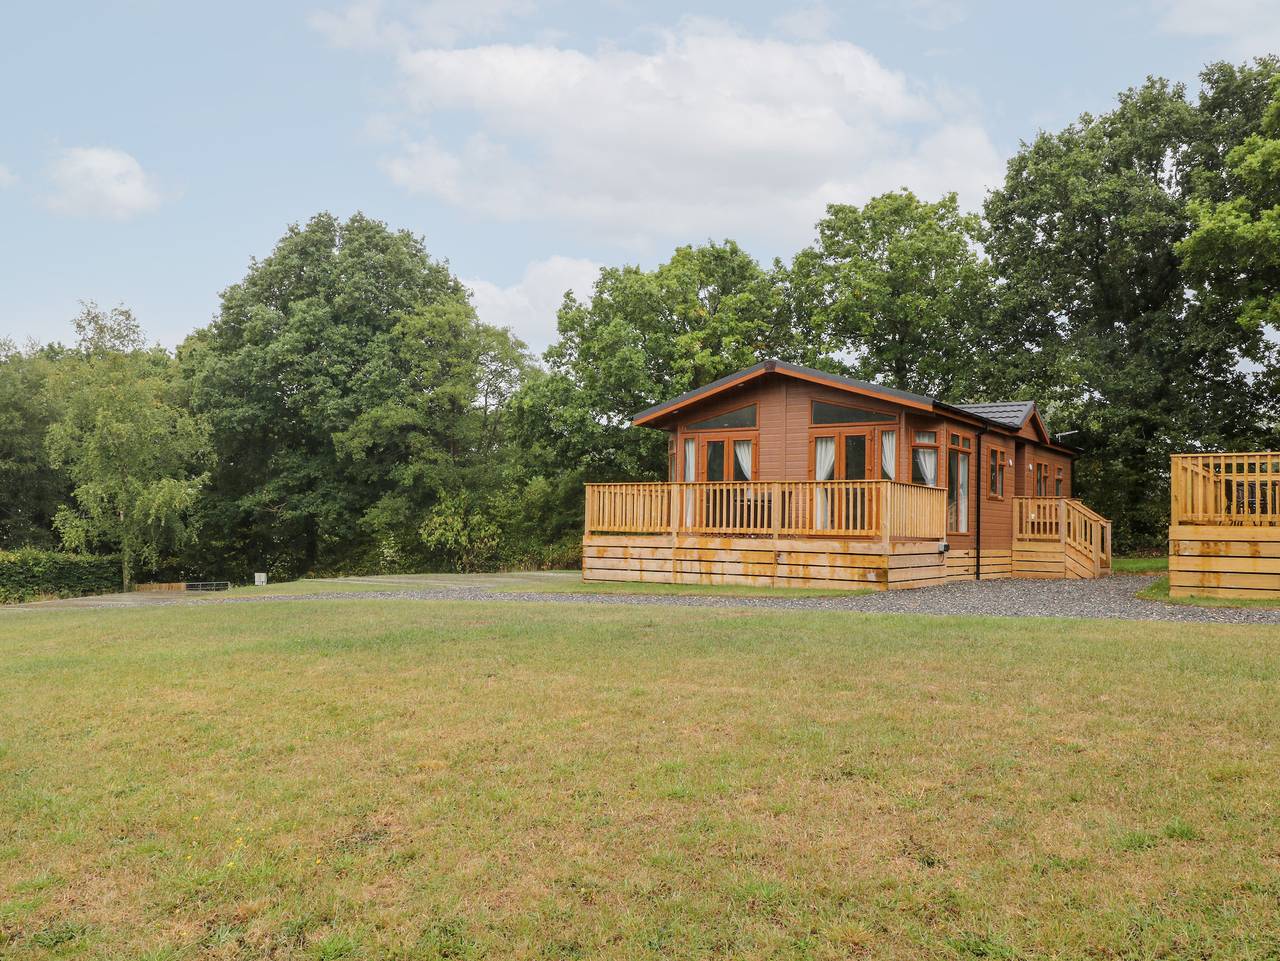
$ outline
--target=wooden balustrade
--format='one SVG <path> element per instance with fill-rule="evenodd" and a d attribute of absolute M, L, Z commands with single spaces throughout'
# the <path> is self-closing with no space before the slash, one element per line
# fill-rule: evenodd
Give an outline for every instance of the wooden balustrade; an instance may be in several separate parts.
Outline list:
<path fill-rule="evenodd" d="M 1111 522 L 1076 499 L 1048 497 L 1019 497 L 1014 499 L 1014 534 L 1015 546 L 1018 541 L 1057 542 L 1076 552 L 1078 563 L 1089 569 L 1088 576 L 1095 576 L 1111 569 Z"/>
<path fill-rule="evenodd" d="M 588 484 L 586 492 L 586 530 L 591 533 L 661 533 L 672 532 L 713 535 L 839 536 L 902 539 L 945 539 L 945 490 L 887 481 L 786 481 L 782 482 L 724 482 L 652 484 Z"/>
<path fill-rule="evenodd" d="M 1016 497 L 1014 503 L 1015 508 L 1014 529 L 1016 538 L 1027 540 L 1039 540 L 1056 541 L 1061 540 L 1061 506 L 1062 498 L 1048 497 Z"/>
<path fill-rule="evenodd" d="M 1171 525 L 1233 525 L 1280 526 L 1280 451 L 1228 454 L 1173 454 L 1171 468 Z"/>

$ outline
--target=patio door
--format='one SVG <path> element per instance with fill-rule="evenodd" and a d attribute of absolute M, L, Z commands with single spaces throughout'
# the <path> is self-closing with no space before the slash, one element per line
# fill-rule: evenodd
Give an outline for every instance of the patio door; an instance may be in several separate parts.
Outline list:
<path fill-rule="evenodd" d="M 734 434 L 715 435 L 703 434 L 699 436 L 698 479 L 706 482 L 729 481 L 751 481 L 756 474 L 756 434 L 739 432 Z"/>
<path fill-rule="evenodd" d="M 876 450 L 873 443 L 874 431 L 870 427 L 817 433 L 811 437 L 810 474 L 812 480 L 862 480 L 876 477 Z"/>
<path fill-rule="evenodd" d="M 873 444 L 874 428 L 855 428 L 816 433 L 811 437 L 810 474 L 814 481 L 863 480 L 875 477 L 876 450 Z M 814 490 L 812 508 L 813 526 L 819 530 L 860 529 L 868 525 L 868 491 L 864 488 L 851 489 L 819 487 Z"/>

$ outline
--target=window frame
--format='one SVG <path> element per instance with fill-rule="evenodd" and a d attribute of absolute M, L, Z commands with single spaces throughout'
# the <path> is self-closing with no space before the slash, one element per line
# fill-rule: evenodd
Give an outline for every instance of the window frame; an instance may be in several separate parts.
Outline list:
<path fill-rule="evenodd" d="M 1057 498 L 1062 498 L 1066 496 L 1065 491 L 1065 471 L 1062 465 L 1055 466 L 1054 487 L 1055 492 L 1053 496 Z"/>
<path fill-rule="evenodd" d="M 700 433 L 724 431 L 759 431 L 759 407 L 755 400 L 737 407 L 723 411 L 718 414 L 703 418 L 696 424 L 690 424 L 681 427 L 681 433 Z M 720 417 L 727 417 L 749 409 L 753 410 L 752 421 L 750 425 L 736 426 L 697 426 Z"/>
<path fill-rule="evenodd" d="M 988 458 L 987 485 L 987 500 L 1002 501 L 1006 499 L 1006 469 L 1008 465 L 1008 453 L 1003 447 L 993 445 L 988 448 L 990 452 Z M 999 457 L 996 478 L 992 477 L 990 473 L 990 460 L 995 457 Z M 992 490 L 992 479 L 998 479 L 998 490 Z"/>
<path fill-rule="evenodd" d="M 823 425 L 810 428 L 808 442 L 808 476 L 811 481 L 816 480 L 816 441 L 820 438 L 832 438 L 835 445 L 835 461 L 833 465 L 833 480 L 845 480 L 844 476 L 846 461 L 846 437 L 850 435 L 860 435 L 866 437 L 867 475 L 862 478 L 855 478 L 850 480 L 875 480 L 879 478 L 881 469 L 879 443 L 880 428 L 869 425 L 861 426 L 831 427 Z M 893 427 L 884 429 L 896 429 L 896 421 Z"/>
<path fill-rule="evenodd" d="M 690 432 L 686 437 L 694 440 L 695 452 L 695 483 L 753 483 L 759 480 L 759 429 L 734 429 L 736 430 L 717 431 L 709 430 Z M 733 442 L 740 440 L 750 440 L 752 444 L 752 481 L 735 481 L 733 477 L 735 461 Z M 724 467 L 725 479 L 720 481 L 708 481 L 706 474 L 706 444 L 715 441 L 724 441 Z"/>
<path fill-rule="evenodd" d="M 910 483 L 916 486 L 930 486 L 918 483 L 915 479 L 915 452 L 917 448 L 933 450 L 935 454 L 935 481 L 941 479 L 942 469 L 942 462 L 941 447 L 938 437 L 940 432 L 937 428 L 929 429 L 923 429 L 912 426 L 909 430 L 911 438 L 910 447 L 909 470 Z M 935 439 L 931 442 L 918 441 L 918 435 L 923 434 L 932 434 Z M 934 488 L 939 490 L 939 485 L 935 483 Z"/>
<path fill-rule="evenodd" d="M 948 427 L 944 432 L 947 442 L 945 446 L 947 471 L 945 488 L 949 498 L 952 483 L 951 454 L 963 455 L 967 458 L 966 483 L 964 511 L 965 529 L 952 528 L 949 506 L 947 512 L 947 534 L 968 535 L 972 533 L 969 501 L 972 495 L 972 469 L 974 450 L 974 434 Z M 956 499 L 957 507 L 957 521 L 961 513 L 958 486 Z"/>
<path fill-rule="evenodd" d="M 822 429 L 834 427 L 860 427 L 877 428 L 897 423 L 899 419 L 898 414 L 887 411 L 881 411 L 868 407 L 860 407 L 853 404 L 837 402 L 818 398 L 810 398 L 810 427 L 817 429 Z M 829 407 L 846 409 L 852 411 L 859 411 L 875 416 L 876 419 L 866 420 L 853 420 L 819 423 L 816 418 L 816 407 L 819 403 Z"/>

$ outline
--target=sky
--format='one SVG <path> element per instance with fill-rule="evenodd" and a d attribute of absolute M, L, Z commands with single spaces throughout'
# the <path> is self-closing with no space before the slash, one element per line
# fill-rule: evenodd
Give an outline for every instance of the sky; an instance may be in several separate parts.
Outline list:
<path fill-rule="evenodd" d="M 764 262 L 808 244 L 827 203 L 857 203 L 902 186 L 931 199 L 954 189 L 965 207 L 976 210 L 1021 142 L 1111 106 L 1117 93 L 1153 74 L 1194 85 L 1203 63 L 1280 52 L 1280 0 L 1125 0 L 1027 3 L 944 0 L 671 4 L 660 0 L 283 0 L 194 4 L 155 0 L 38 3 L 0 2 L 0 338 L 68 341 L 80 300 L 131 307 L 150 337 L 171 348 L 216 316 L 219 292 L 245 275 L 251 259 L 266 257 L 286 227 L 325 209 L 345 217 L 358 210 L 416 234 L 470 287 L 481 320 L 510 328 L 539 352 L 555 337 L 555 310 L 566 288 L 587 295 L 600 265 L 660 264 L 678 245 L 733 238 Z"/>

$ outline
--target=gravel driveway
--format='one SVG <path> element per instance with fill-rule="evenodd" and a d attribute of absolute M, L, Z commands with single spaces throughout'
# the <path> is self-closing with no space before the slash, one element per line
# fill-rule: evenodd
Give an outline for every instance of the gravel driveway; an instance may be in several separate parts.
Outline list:
<path fill-rule="evenodd" d="M 357 600 L 433 600 L 505 602 L 570 603 L 840 611 L 868 613 L 956 616 L 1051 617 L 1168 621 L 1231 624 L 1280 624 L 1280 608 L 1208 608 L 1169 604 L 1137 599 L 1134 594 L 1156 581 L 1155 577 L 1116 575 L 1091 581 L 1005 579 L 993 581 L 959 582 L 944 586 L 843 597 L 734 597 L 730 596 L 510 591 L 468 586 L 464 579 L 447 586 L 405 590 L 368 591 L 327 590 L 315 593 L 221 598 L 133 594 L 50 602 L 6 608 L 10 611 L 85 608 L 226 604 L 332 599 Z"/>

